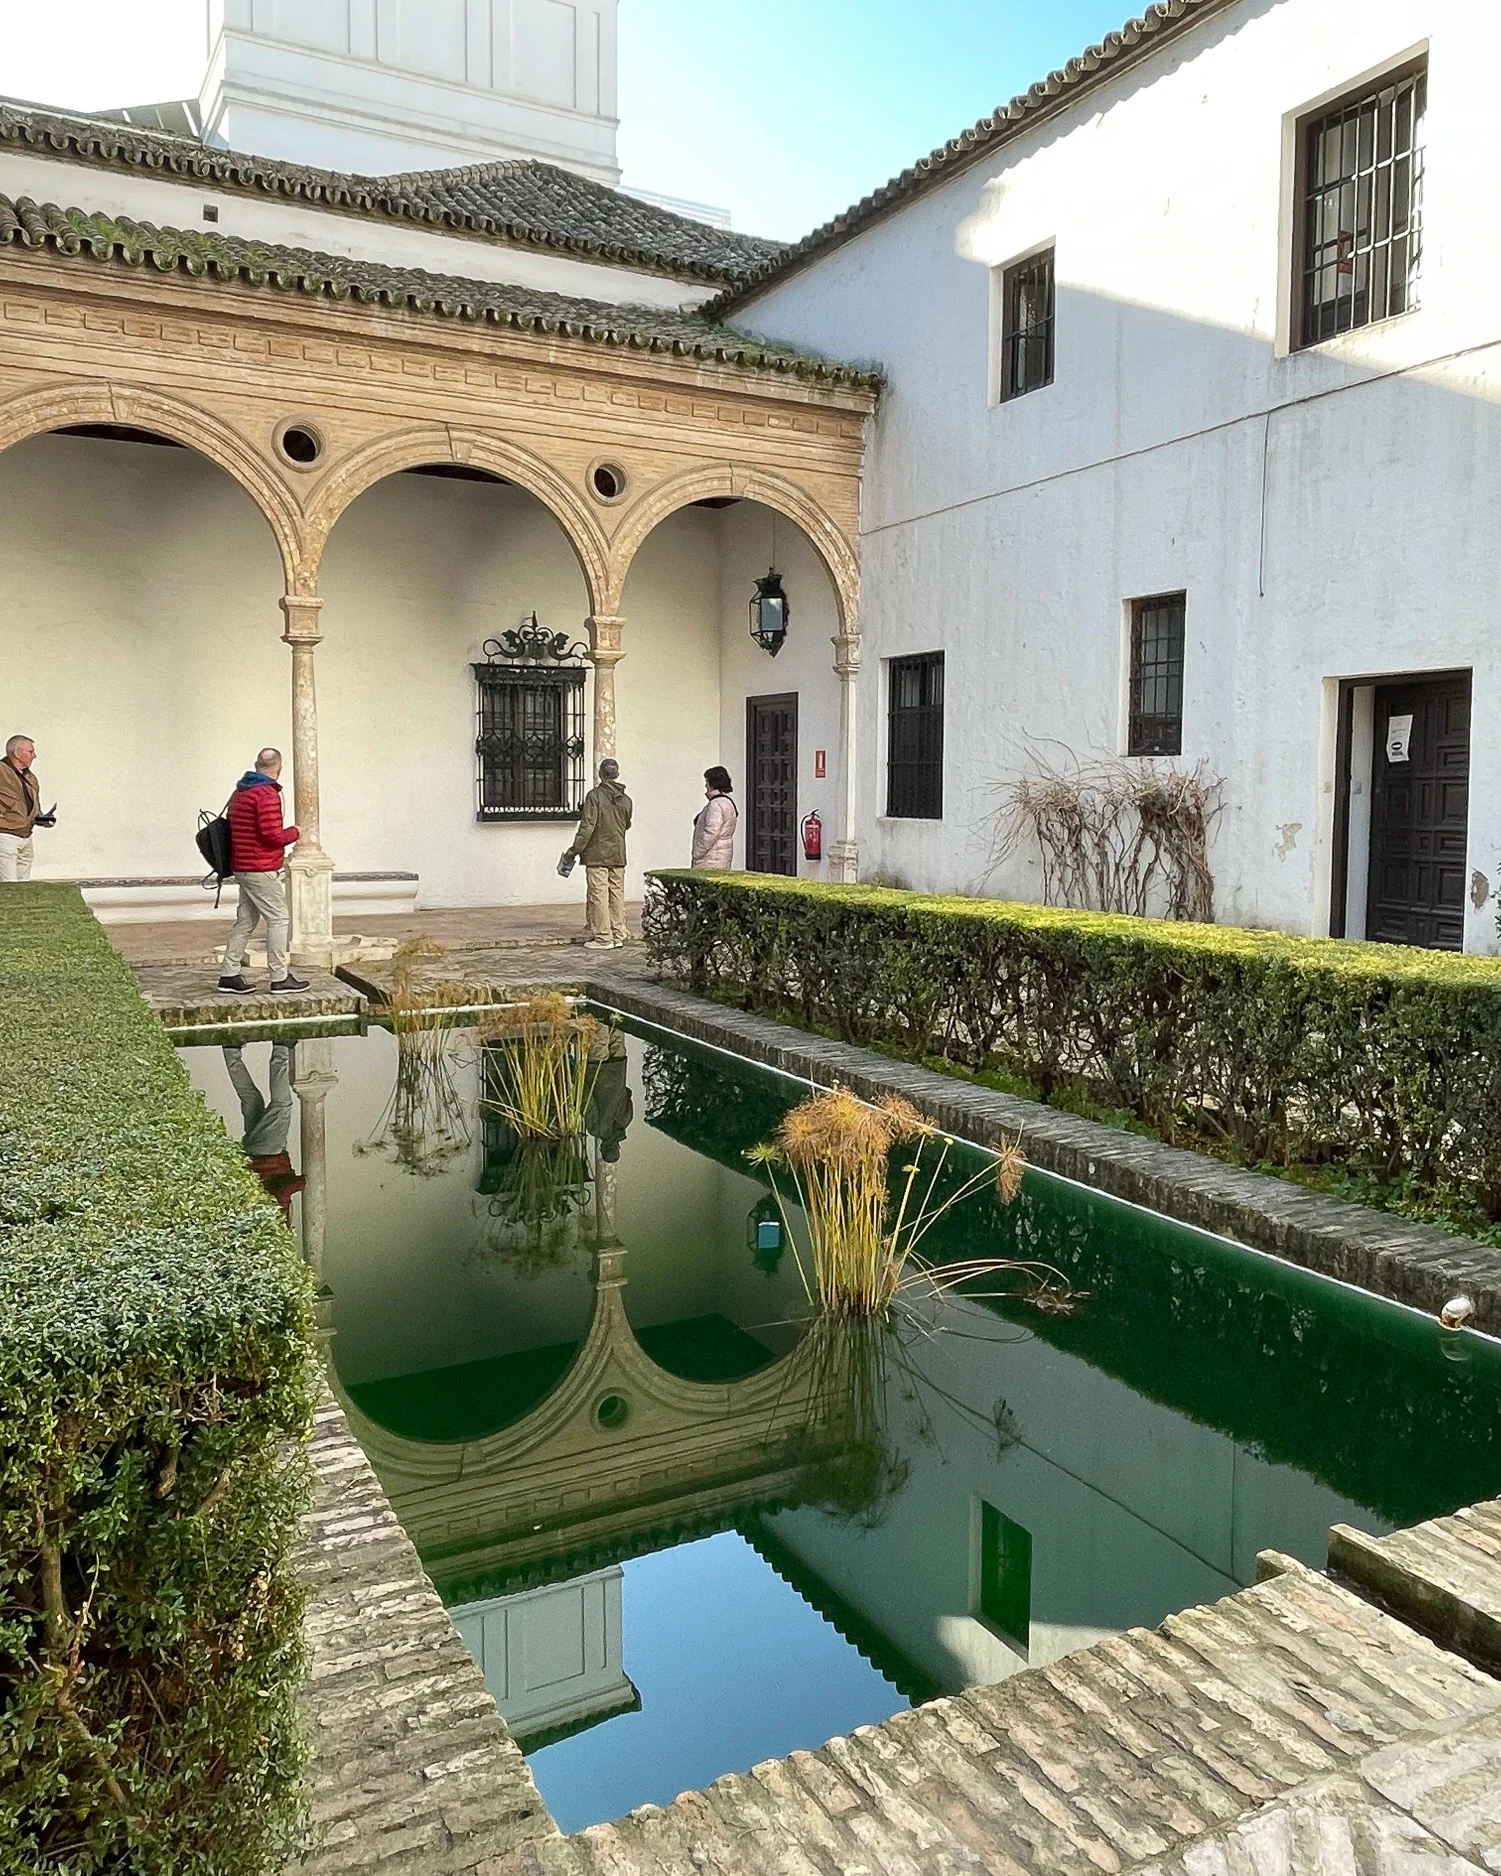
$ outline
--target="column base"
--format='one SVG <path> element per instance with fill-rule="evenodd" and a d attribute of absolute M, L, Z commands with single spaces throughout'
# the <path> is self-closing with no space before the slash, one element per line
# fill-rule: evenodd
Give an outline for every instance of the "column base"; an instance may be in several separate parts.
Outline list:
<path fill-rule="evenodd" d="M 292 959 L 294 965 L 325 970 L 331 969 L 334 961 L 332 922 L 333 862 L 323 853 L 304 855 L 294 850 L 288 861 Z"/>
<path fill-rule="evenodd" d="M 829 876 L 831 883 L 850 884 L 858 883 L 859 871 L 859 843 L 854 840 L 832 842 L 828 853 Z"/>

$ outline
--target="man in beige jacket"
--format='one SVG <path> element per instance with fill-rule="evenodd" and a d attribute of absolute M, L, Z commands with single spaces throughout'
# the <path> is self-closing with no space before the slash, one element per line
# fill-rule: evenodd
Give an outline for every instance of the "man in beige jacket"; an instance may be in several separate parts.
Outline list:
<path fill-rule="evenodd" d="M 24 882 L 30 878 L 33 858 L 32 832 L 36 825 L 49 828 L 55 824 L 55 815 L 42 813 L 40 786 L 32 767 L 36 751 L 31 737 L 18 733 L 7 740 L 4 759 L 0 761 L 0 882 Z"/>

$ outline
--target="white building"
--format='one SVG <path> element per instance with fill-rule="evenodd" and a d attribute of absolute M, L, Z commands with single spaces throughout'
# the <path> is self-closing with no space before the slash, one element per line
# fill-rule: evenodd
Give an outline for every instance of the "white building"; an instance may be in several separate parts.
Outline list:
<path fill-rule="evenodd" d="M 637 796 L 636 870 L 681 861 L 701 769 L 719 759 L 743 782 L 745 863 L 819 877 L 886 876 L 919 887 L 1040 898 L 1045 880 L 1025 841 L 992 865 L 998 791 L 1050 760 L 1196 769 L 1221 785 L 1210 856 L 1221 921 L 1494 951 L 1501 857 L 1491 517 L 1501 496 L 1492 194 L 1501 146 L 1485 78 L 1501 48 L 1501 11 L 1460 0 L 1167 0 L 788 251 L 614 191 L 613 5 L 606 0 L 222 0 L 202 100 L 95 121 L 0 106 L 0 196 L 277 248 L 280 267 L 389 268 L 404 295 L 568 296 L 564 321 L 629 328 L 627 344 L 714 351 L 680 373 L 693 448 L 632 389 L 633 430 L 611 430 L 624 393 L 552 408 L 549 442 L 601 548 L 643 550 L 607 605 L 534 483 L 377 479 L 338 525 L 321 568 L 325 839 L 352 902 L 371 873 L 432 905 L 557 899 L 555 829 L 476 826 L 471 665 L 486 640 L 530 613 L 592 645 L 594 757 L 615 737 L 614 671 L 621 644 L 619 752 Z M 183 872 L 183 805 L 214 807 L 239 752 L 277 735 L 280 648 L 264 632 L 273 547 L 227 476 L 75 421 L 0 452 L 0 576 L 8 593 L 12 715 L 41 739 L 44 784 L 70 812 L 41 850 L 51 875 L 137 879 Z M 873 419 L 871 387 L 771 409 L 768 370 L 709 321 L 885 376 Z M 794 626 L 774 668 L 746 637 L 746 598 L 773 557 L 787 577 Z M 170 818 L 124 816 L 115 783 L 144 737 Z M 795 832 L 811 809 L 826 828 L 823 859 L 803 860 Z M 97 674 L 115 714 L 78 710 L 79 672 Z M 534 423 L 512 406 L 489 423 L 499 450 Z M 390 780 L 404 743 L 421 750 L 421 787 Z M 113 384 L 150 384 L 155 363 L 122 354 Z M 246 362 L 245 386 L 274 412 L 280 388 Z M 215 663 L 203 653 L 205 591 L 222 626 Z M 390 401 L 349 382 L 361 425 Z M 207 704 L 231 646 L 242 682 Z"/>
<path fill-rule="evenodd" d="M 1501 125 L 1488 84 L 1501 50 L 1501 9 L 1464 0 L 1169 0 L 792 249 L 769 278 L 719 304 L 737 323 L 847 359 L 879 359 L 888 379 L 866 461 L 861 532 L 864 652 L 859 735 L 862 864 L 927 889 L 973 889 L 982 878 L 995 789 L 1043 756 L 1124 757 L 1152 748 L 1223 777 L 1224 808 L 1211 852 L 1222 921 L 1496 950 L 1494 883 L 1501 866 L 1501 756 L 1496 527 L 1501 497 L 1501 355 L 1494 203 Z M 894 687 L 922 706 L 933 678 L 899 660 L 942 655 L 941 761 L 892 785 L 888 756 Z M 984 887 L 1002 896 L 1040 897 L 1036 864 L 1017 854 Z"/>

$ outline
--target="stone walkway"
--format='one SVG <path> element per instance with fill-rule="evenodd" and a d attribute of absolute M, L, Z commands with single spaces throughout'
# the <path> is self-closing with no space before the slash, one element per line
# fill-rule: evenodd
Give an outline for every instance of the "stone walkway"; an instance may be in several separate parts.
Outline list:
<path fill-rule="evenodd" d="M 569 944 L 583 929 L 582 891 L 578 903 L 543 906 L 437 908 L 385 915 L 334 915 L 335 940 L 361 940 L 360 955 L 386 953 L 400 940 L 422 934 L 457 950 L 494 949 Z M 111 943 L 133 964 L 216 965 L 233 923 L 228 913 L 223 918 L 115 923 L 107 927 Z M 635 901 L 625 907 L 630 931 L 639 933 L 641 906 Z"/>
<path fill-rule="evenodd" d="M 337 1404 L 325 1397 L 317 1413 L 312 1448 L 316 1496 L 305 1524 L 299 1566 L 313 1593 L 306 1624 L 312 1663 L 304 1703 L 315 1749 L 309 1784 L 318 1845 L 296 1868 L 304 1876 L 347 1876 L 368 1870 L 386 1876 L 464 1876 L 521 1842 L 557 1835 L 524 1760 Z"/>
<path fill-rule="evenodd" d="M 1273 1560 L 1274 1578 L 1224 1601 L 1170 1618 L 1157 1632 L 1134 1630 L 998 1684 L 912 1710 L 810 1752 L 797 1753 L 572 1838 L 534 1841 L 485 1866 L 485 1876 L 959 1876 L 1050 1876 L 1160 1872 L 1162 1876 L 1452 1876 L 1501 1868 L 1501 1684 L 1336 1584 L 1286 1559 Z"/>
<path fill-rule="evenodd" d="M 358 1018 L 366 1005 L 362 994 L 328 972 L 306 972 L 307 991 L 272 993 L 267 987 L 264 972 L 252 979 L 259 987 L 252 993 L 220 992 L 213 968 L 136 963 L 133 968 L 144 999 L 169 1028 L 257 1027 L 293 1020 Z"/>

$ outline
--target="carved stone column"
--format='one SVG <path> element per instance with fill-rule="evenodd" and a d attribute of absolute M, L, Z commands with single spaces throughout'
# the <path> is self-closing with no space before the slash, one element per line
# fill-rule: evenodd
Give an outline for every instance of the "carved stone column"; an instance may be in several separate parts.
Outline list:
<path fill-rule="evenodd" d="M 859 847 L 856 835 L 857 788 L 857 739 L 858 681 L 860 665 L 860 641 L 858 630 L 848 623 L 835 640 L 835 670 L 840 686 L 840 757 L 837 836 L 829 850 L 829 875 L 832 882 L 854 884 L 859 877 Z"/>
<path fill-rule="evenodd" d="M 325 1100 L 338 1080 L 333 1067 L 332 1041 L 326 1038 L 300 1040 L 297 1044 L 293 1088 L 299 1100 L 302 1190 L 301 1197 L 301 1231 L 303 1254 L 313 1276 L 316 1326 L 320 1338 L 325 1344 L 334 1332 L 332 1317 L 333 1294 L 326 1281 L 324 1269 L 327 1199 Z"/>
<path fill-rule="evenodd" d="M 288 594 L 279 601 L 287 622 L 283 637 L 292 654 L 292 752 L 295 822 L 301 835 L 288 860 L 293 962 L 327 970 L 333 963 L 332 903 L 333 863 L 321 847 L 317 715 L 313 652 L 320 641 L 321 598 Z"/>
<path fill-rule="evenodd" d="M 589 659 L 594 668 L 592 762 L 595 769 L 602 758 L 617 756 L 616 734 L 615 667 L 624 655 L 620 644 L 623 622 L 620 616 L 595 615 L 587 621 L 591 646 Z"/>

